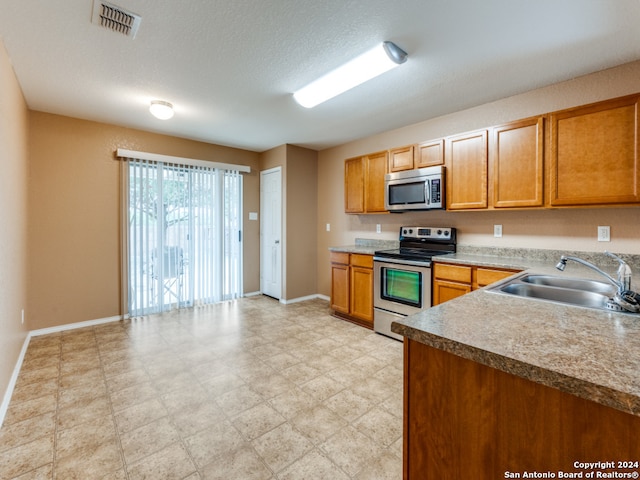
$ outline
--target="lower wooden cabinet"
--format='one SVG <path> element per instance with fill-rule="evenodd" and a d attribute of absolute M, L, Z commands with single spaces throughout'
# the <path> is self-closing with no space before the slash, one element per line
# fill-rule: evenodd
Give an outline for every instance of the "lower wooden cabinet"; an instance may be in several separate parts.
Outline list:
<path fill-rule="evenodd" d="M 441 263 L 433 263 L 433 295 L 432 304 L 437 305 L 493 283 L 512 275 L 519 270 L 500 269 L 476 266 L 447 264 Z"/>
<path fill-rule="evenodd" d="M 434 263 L 433 276 L 433 293 L 432 304 L 437 305 L 471 292 L 472 268 L 467 266 L 440 264 Z"/>
<path fill-rule="evenodd" d="M 373 255 L 353 254 L 338 252 L 331 252 L 331 308 L 340 316 L 369 328 L 373 328 Z"/>
<path fill-rule="evenodd" d="M 631 461 L 634 465 L 640 458 L 640 444 L 638 440 L 640 417 L 632 415 L 478 363 L 406 338 L 404 344 L 404 480 L 472 479 L 477 480 L 493 480 L 501 478 L 527 478 L 509 472 L 530 472 L 529 478 L 560 478 L 557 472 L 576 472 L 576 476 L 562 478 L 590 478 L 574 463 L 581 462 Z M 597 470 L 616 471 L 617 464 Z M 622 478 L 604 473 L 599 478 Z M 555 472 L 553 476 L 547 476 L 547 472 Z M 638 468 L 623 470 L 630 472 Z"/>
<path fill-rule="evenodd" d="M 350 309 L 349 301 L 350 297 L 350 280 L 349 253 L 331 253 L 331 308 L 337 312 L 348 314 Z"/>

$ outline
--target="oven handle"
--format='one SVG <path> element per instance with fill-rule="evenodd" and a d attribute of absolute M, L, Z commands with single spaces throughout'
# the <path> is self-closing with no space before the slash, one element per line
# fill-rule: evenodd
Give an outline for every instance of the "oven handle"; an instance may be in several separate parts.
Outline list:
<path fill-rule="evenodd" d="M 431 268 L 431 261 L 418 261 L 408 260 L 393 258 L 388 258 L 384 257 L 374 256 L 373 259 L 375 261 L 382 262 L 390 264 L 394 264 L 401 265 L 422 267 Z"/>

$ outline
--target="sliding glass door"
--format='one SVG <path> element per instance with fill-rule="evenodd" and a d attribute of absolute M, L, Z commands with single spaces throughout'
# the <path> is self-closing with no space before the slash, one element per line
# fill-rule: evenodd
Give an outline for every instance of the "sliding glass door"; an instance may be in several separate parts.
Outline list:
<path fill-rule="evenodd" d="M 241 234 L 242 202 L 242 177 L 238 172 L 213 168 L 168 164 L 143 160 L 128 159 L 128 172 L 128 281 L 129 315 L 136 316 L 184 307 L 236 298 L 242 294 L 242 241 Z"/>

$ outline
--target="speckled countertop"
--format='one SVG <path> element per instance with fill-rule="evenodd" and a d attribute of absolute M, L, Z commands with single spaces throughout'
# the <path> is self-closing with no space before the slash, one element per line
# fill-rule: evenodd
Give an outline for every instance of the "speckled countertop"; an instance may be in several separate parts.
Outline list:
<path fill-rule="evenodd" d="M 329 250 L 333 252 L 364 254 L 373 255 L 376 251 L 380 250 L 395 249 L 399 247 L 399 242 L 391 240 L 380 240 L 372 239 L 356 238 L 354 245 L 330 247 Z"/>
<path fill-rule="evenodd" d="M 406 318 L 392 325 L 392 331 L 422 343 L 498 369 L 625 412 L 640 416 L 640 315 L 620 314 L 493 293 L 484 288 Z M 494 255 L 483 255 L 481 251 L 469 251 L 459 248 L 456 254 L 438 258 L 437 261 L 518 269 L 534 273 L 597 278 L 596 273 L 576 263 L 569 263 L 564 273 L 553 268 L 559 257 L 558 252 L 531 252 L 500 252 Z M 604 266 L 610 273 L 616 269 L 603 255 L 578 253 L 581 258 L 596 261 L 603 260 Z M 624 256 L 632 266 L 637 284 L 640 274 L 637 267 L 638 255 Z"/>

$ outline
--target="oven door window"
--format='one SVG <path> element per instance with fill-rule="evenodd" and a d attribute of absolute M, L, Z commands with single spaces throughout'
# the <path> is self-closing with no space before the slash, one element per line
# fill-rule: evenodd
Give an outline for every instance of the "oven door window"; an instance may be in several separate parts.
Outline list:
<path fill-rule="evenodd" d="M 422 300 L 422 277 L 423 273 L 415 271 L 404 270 L 400 268 L 381 267 L 381 296 L 383 299 L 408 305 L 422 309 L 423 298 Z"/>

